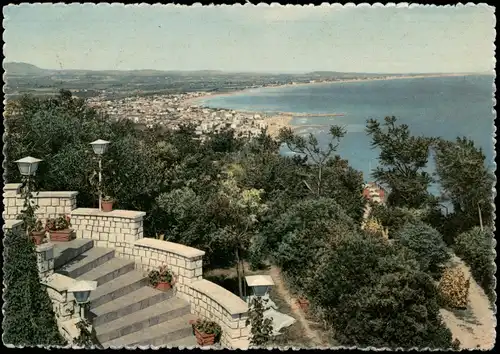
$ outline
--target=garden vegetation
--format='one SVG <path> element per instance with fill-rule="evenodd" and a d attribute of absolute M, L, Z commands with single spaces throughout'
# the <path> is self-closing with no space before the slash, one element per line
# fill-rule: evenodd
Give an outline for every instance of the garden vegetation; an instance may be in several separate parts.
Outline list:
<path fill-rule="evenodd" d="M 308 298 L 316 313 L 332 328 L 336 340 L 343 345 L 390 347 L 451 348 L 452 338 L 440 315 L 435 281 L 453 249 L 472 267 L 474 276 L 487 289 L 491 284 L 491 270 L 488 266 L 492 216 L 492 189 L 494 179 L 486 168 L 482 152 L 466 139 L 449 142 L 442 139 L 412 136 L 409 127 L 390 117 L 381 122 L 373 120 L 367 121 L 367 131 L 375 148 L 380 150 L 379 167 L 372 176 L 390 191 L 387 206 L 373 206 L 373 215 L 389 232 L 389 240 L 366 233 L 360 227 L 366 202 L 362 197 L 363 176 L 335 153 L 346 132 L 340 127 L 331 127 L 329 144 L 323 149 L 313 136 L 305 137 L 296 135 L 289 129 L 283 129 L 277 140 L 270 137 L 265 130 L 255 138 L 239 136 L 229 129 L 200 140 L 192 126 L 184 126 L 176 131 L 166 131 L 159 128 L 139 129 L 126 119 L 114 121 L 63 91 L 59 96 L 51 98 L 24 97 L 17 101 L 8 102 L 10 114 L 6 117 L 7 141 L 7 181 L 11 183 L 21 180 L 13 160 L 29 155 L 43 159 L 36 180 L 43 190 L 79 190 L 78 203 L 80 207 L 97 207 L 95 183 L 97 164 L 89 142 L 101 138 L 112 142 L 103 159 L 105 194 L 115 199 L 117 208 L 145 211 L 145 236 L 165 235 L 165 239 L 205 250 L 207 268 L 234 266 L 238 271 L 241 290 L 244 273 L 243 261 L 249 261 L 255 268 L 269 261 L 281 267 L 289 286 L 296 292 Z M 448 215 L 441 210 L 442 199 L 428 193 L 428 187 L 435 180 L 439 181 L 454 209 Z M 434 156 L 438 175 L 432 176 L 425 172 L 430 156 Z M 283 143 L 297 153 L 287 157 L 278 153 Z M 463 153 L 448 153 L 459 148 Z"/>

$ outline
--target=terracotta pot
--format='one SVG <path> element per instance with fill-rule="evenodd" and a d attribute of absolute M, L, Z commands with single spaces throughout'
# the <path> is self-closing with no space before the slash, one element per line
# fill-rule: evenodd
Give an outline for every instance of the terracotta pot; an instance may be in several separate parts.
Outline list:
<path fill-rule="evenodd" d="M 195 334 L 197 341 L 198 345 L 202 346 L 213 345 L 215 342 L 215 334 L 209 334 L 203 333 L 199 331 L 195 328 Z"/>
<path fill-rule="evenodd" d="M 66 229 L 62 230 L 51 230 L 50 233 L 50 237 L 51 241 L 67 242 L 72 240 L 73 238 L 73 230 L 71 229 Z"/>
<path fill-rule="evenodd" d="M 173 286 L 168 282 L 161 282 L 157 284 L 155 288 L 158 290 L 164 291 L 168 291 Z"/>
<path fill-rule="evenodd" d="M 111 200 L 105 200 L 101 201 L 101 207 L 103 212 L 111 212 L 113 209 L 113 201 Z"/>
<path fill-rule="evenodd" d="M 38 245 L 42 244 L 45 237 L 45 231 L 32 231 L 31 234 L 32 239 L 36 245 Z"/>

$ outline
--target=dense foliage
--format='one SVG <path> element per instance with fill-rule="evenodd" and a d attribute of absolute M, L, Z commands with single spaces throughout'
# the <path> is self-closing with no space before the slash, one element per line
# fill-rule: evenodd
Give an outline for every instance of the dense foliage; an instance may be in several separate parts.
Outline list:
<path fill-rule="evenodd" d="M 398 232 L 395 238 L 399 243 L 413 252 L 420 265 L 421 270 L 433 276 L 439 277 L 445 264 L 450 258 L 450 253 L 440 233 L 431 227 L 421 222 L 416 223 L 408 223 Z"/>
<path fill-rule="evenodd" d="M 476 148 L 473 141 L 469 140 L 464 137 L 453 142 L 441 140 L 436 144 L 435 153 L 436 168 L 440 184 L 444 190 L 446 199 L 450 201 L 453 206 L 453 214 L 448 222 L 452 224 L 457 233 L 467 230 L 476 225 L 482 225 L 486 227 L 493 227 L 493 195 L 492 191 L 495 181 L 495 177 L 487 168 L 485 164 L 485 156 L 481 149 Z"/>
<path fill-rule="evenodd" d="M 251 325 L 251 345 L 257 347 L 263 347 L 271 341 L 273 332 L 272 319 L 264 317 L 265 307 L 265 303 L 267 300 L 260 297 L 254 296 L 250 305 L 249 317 L 246 321 L 246 325 Z"/>
<path fill-rule="evenodd" d="M 408 126 L 404 124 L 396 125 L 397 118 L 393 117 L 386 117 L 383 127 L 377 120 L 370 119 L 367 124 L 367 134 L 372 137 L 372 146 L 381 150 L 379 158 L 379 165 L 373 174 L 376 180 L 388 186 L 391 192 L 388 198 L 388 204 L 392 206 L 419 208 L 428 203 L 432 198 L 427 190 L 433 178 L 424 170 L 428 161 L 430 149 L 434 139 L 411 135 Z"/>
<path fill-rule="evenodd" d="M 5 287 L 4 294 L 5 303 L 3 307 L 4 318 L 2 323 L 4 343 L 19 346 L 34 346 L 38 345 L 51 346 L 65 345 L 65 342 L 58 329 L 52 303 L 45 288 L 40 283 L 36 260 L 35 245 L 25 234 L 13 231 L 7 231 L 4 237 L 4 283 Z"/>
<path fill-rule="evenodd" d="M 256 138 L 243 137 L 228 129 L 200 139 L 192 125 L 181 126 L 177 131 L 166 131 L 159 128 L 140 130 L 127 120 L 114 121 L 64 91 L 58 96 L 50 99 L 27 97 L 11 104 L 6 118 L 7 138 L 7 182 L 16 182 L 20 180 L 14 160 L 29 155 L 43 159 L 37 179 L 42 190 L 78 190 L 80 207 L 96 207 L 96 177 L 97 162 L 89 143 L 99 138 L 112 141 L 103 159 L 105 194 L 113 198 L 118 209 L 146 210 L 145 235 L 197 247 L 205 251 L 204 267 L 236 266 L 241 291 L 245 260 L 256 266 L 269 261 L 279 265 L 293 290 L 306 296 L 334 329 L 340 344 L 354 344 L 362 346 L 443 348 L 451 346 L 451 336 L 439 317 L 435 286 L 429 274 L 434 274 L 448 257 L 440 232 L 453 243 L 452 236 L 482 222 L 489 226 L 487 192 L 489 180 L 485 173 L 471 173 L 469 177 L 459 154 L 445 154 L 448 144 L 438 139 L 411 136 L 408 125 L 397 125 L 394 117 L 386 118 L 384 125 L 372 120 L 367 123 L 367 131 L 375 148 L 380 149 L 380 166 L 374 173 L 375 179 L 389 190 L 387 206 L 372 206 L 372 216 L 389 229 L 389 240 L 370 236 L 360 230 L 366 201 L 362 198 L 363 180 L 361 173 L 335 154 L 345 132 L 341 127 L 331 127 L 329 144 L 323 148 L 314 136 L 298 136 L 289 129 L 282 130 L 277 141 L 264 131 Z M 454 165 L 453 175 L 438 169 L 438 176 L 457 209 L 448 215 L 442 215 L 437 199 L 429 194 L 428 187 L 432 179 L 425 171 L 431 149 L 435 151 L 442 166 Z M 488 246 L 469 246 L 469 241 L 460 241 L 455 249 L 472 263 Z M 474 146 L 463 143 L 477 168 L 481 159 Z M 278 153 L 283 144 L 296 153 L 290 157 Z M 455 227 L 454 222 L 463 215 L 467 216 L 468 223 Z M 481 183 L 482 195 L 472 193 L 474 183 Z M 471 208 L 479 209 L 482 220 L 478 220 Z M 460 199 L 460 190 L 469 191 Z M 485 261 L 476 261 L 480 270 Z"/>
<path fill-rule="evenodd" d="M 494 243 L 493 233 L 489 228 L 482 231 L 479 227 L 475 227 L 467 232 L 460 234 L 456 239 L 454 247 L 455 252 L 470 266 L 473 277 L 484 289 L 488 296 L 493 299 L 495 291 L 495 265 L 494 261 L 495 257 L 494 250 Z"/>

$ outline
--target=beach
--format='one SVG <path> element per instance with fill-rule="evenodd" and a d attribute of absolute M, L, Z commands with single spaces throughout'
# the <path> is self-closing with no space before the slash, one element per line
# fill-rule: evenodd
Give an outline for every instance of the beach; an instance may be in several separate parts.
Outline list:
<path fill-rule="evenodd" d="M 398 76 L 390 76 L 379 78 L 353 79 L 344 79 L 320 82 L 299 83 L 257 87 L 248 88 L 239 90 L 221 93 L 208 93 L 204 95 L 184 100 L 182 104 L 187 107 L 197 106 L 198 107 L 202 106 L 199 102 L 204 99 L 218 97 L 231 96 L 239 94 L 244 94 L 255 90 L 271 88 L 281 88 L 307 86 L 313 86 L 348 83 L 382 81 L 395 80 L 445 77 L 468 76 L 474 74 L 467 74 L 451 73 L 449 74 L 408 75 Z M 342 116 L 346 113 L 341 112 L 323 113 L 306 113 L 284 112 L 274 112 L 270 115 L 266 112 L 255 111 L 254 113 L 260 114 L 264 116 L 269 116 L 265 120 L 269 134 L 275 138 L 280 130 L 285 127 L 294 129 L 299 127 L 294 127 L 290 124 L 294 117 L 311 117 Z M 244 113 L 249 113 L 248 111 L 238 110 L 233 111 Z"/>

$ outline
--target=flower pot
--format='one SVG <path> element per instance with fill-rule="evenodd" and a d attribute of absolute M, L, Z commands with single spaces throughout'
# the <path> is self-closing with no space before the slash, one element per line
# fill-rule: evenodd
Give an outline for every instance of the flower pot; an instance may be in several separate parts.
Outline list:
<path fill-rule="evenodd" d="M 198 345 L 203 346 L 213 345 L 215 342 L 215 334 L 209 334 L 203 333 L 199 331 L 195 328 L 195 334 L 197 341 Z"/>
<path fill-rule="evenodd" d="M 73 239 L 73 230 L 71 229 L 66 229 L 62 230 L 51 230 L 50 233 L 50 240 L 53 241 L 63 242 L 67 242 Z"/>
<path fill-rule="evenodd" d="M 101 201 L 101 207 L 103 212 L 111 212 L 113 209 L 113 201 L 111 200 L 105 200 Z"/>
<path fill-rule="evenodd" d="M 156 286 L 155 288 L 158 290 L 164 291 L 168 291 L 173 286 L 168 282 L 159 282 Z"/>
<path fill-rule="evenodd" d="M 31 237 L 35 244 L 38 245 L 42 244 L 45 237 L 45 231 L 32 231 L 31 233 Z"/>

